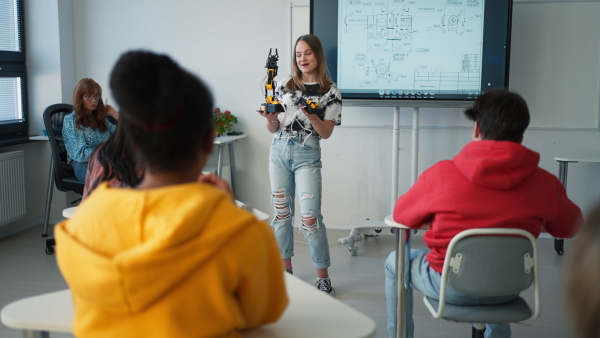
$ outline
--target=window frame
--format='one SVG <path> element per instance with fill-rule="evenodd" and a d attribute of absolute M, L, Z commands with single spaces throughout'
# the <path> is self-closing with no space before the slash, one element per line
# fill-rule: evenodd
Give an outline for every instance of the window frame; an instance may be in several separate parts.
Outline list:
<path fill-rule="evenodd" d="M 24 9 L 24 0 L 14 0 L 16 4 L 18 24 L 17 24 L 20 41 L 20 51 L 4 51 L 0 50 L 0 77 L 21 77 L 21 88 L 23 115 L 23 122 L 3 123 L 0 120 L 0 146 L 4 140 L 26 136 L 29 130 L 27 75 L 26 58 L 25 26 Z"/>

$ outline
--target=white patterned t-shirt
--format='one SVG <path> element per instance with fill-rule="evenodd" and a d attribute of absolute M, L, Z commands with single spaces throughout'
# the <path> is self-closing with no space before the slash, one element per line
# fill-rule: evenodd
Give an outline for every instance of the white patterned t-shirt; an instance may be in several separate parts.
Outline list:
<path fill-rule="evenodd" d="M 324 108 L 324 113 L 316 114 L 318 118 L 325 121 L 329 120 L 335 122 L 335 125 L 341 125 L 341 114 L 342 102 L 340 93 L 338 88 L 334 83 L 326 93 L 318 92 L 319 86 L 318 82 L 310 83 L 304 83 L 306 91 L 295 90 L 291 92 L 287 91 L 285 87 L 287 80 L 278 84 L 275 94 L 278 100 L 282 102 L 285 112 L 278 114 L 279 124 L 279 130 L 288 133 L 301 131 L 318 135 L 314 128 L 308 119 L 299 108 L 299 104 L 307 99 L 313 102 Z"/>

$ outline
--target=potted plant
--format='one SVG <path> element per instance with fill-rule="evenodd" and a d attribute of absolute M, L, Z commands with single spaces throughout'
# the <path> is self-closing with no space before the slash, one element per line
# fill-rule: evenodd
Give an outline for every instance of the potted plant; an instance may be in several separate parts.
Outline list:
<path fill-rule="evenodd" d="M 232 126 L 237 123 L 237 117 L 228 110 L 221 112 L 220 108 L 216 107 L 213 116 L 213 122 L 215 127 L 215 131 L 217 136 L 221 136 L 228 132 L 232 131 Z"/>

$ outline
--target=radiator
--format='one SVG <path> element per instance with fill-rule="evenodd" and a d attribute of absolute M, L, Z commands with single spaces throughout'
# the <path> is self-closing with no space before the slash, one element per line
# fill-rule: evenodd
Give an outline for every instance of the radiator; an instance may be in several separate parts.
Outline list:
<path fill-rule="evenodd" d="M 25 218 L 26 212 L 25 186 L 24 175 L 24 150 L 0 154 L 0 226 L 2 226 Z"/>

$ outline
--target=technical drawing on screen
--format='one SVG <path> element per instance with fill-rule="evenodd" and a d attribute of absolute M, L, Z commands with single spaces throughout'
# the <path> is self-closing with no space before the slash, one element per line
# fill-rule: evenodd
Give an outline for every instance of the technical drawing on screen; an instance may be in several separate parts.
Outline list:
<path fill-rule="evenodd" d="M 332 79 L 337 83 L 343 99 L 357 105 L 406 106 L 434 107 L 448 105 L 465 106 L 486 90 L 508 86 L 512 5 L 512 0 L 311 0 L 311 32 L 321 39 Z"/>
<path fill-rule="evenodd" d="M 348 0 L 339 2 L 338 59 L 337 83 L 341 88 L 345 88 L 347 93 L 371 91 L 378 92 L 380 96 L 423 97 L 444 94 L 461 94 L 478 95 L 481 87 L 481 68 L 484 4 L 479 0 L 449 0 L 415 1 Z"/>

